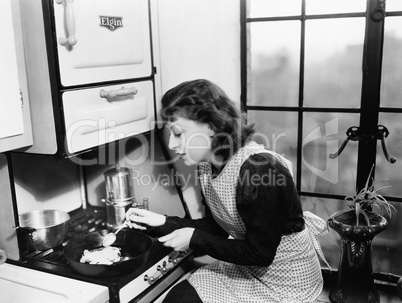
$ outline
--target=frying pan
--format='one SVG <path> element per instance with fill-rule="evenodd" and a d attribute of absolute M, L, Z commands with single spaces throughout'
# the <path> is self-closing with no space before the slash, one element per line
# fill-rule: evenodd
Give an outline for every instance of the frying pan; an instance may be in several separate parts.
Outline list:
<path fill-rule="evenodd" d="M 108 232 L 107 230 L 103 230 L 75 237 L 68 242 L 63 251 L 64 255 L 73 269 L 81 274 L 89 276 L 113 276 L 131 272 L 135 270 L 147 261 L 150 249 L 154 240 L 144 233 L 132 230 L 126 230 L 122 229 L 117 235 L 117 239 L 112 246 L 119 247 L 121 250 L 121 260 L 118 262 L 111 265 L 98 265 L 85 263 L 81 263 L 80 260 L 85 249 L 89 250 L 102 247 L 103 236 L 105 236 Z"/>

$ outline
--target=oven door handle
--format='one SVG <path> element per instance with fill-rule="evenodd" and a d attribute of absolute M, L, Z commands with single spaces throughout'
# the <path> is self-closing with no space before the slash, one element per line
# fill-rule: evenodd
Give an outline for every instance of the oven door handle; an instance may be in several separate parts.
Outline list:
<path fill-rule="evenodd" d="M 127 88 L 123 86 L 120 89 L 107 91 L 103 89 L 100 92 L 100 97 L 103 98 L 113 98 L 119 96 L 124 96 L 133 95 L 137 94 L 138 90 L 136 87 Z"/>

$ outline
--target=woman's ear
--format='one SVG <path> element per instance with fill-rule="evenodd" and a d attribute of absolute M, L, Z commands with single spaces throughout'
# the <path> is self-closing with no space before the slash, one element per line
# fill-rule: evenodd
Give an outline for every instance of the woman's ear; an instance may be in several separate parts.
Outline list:
<path fill-rule="evenodd" d="M 211 138 L 212 137 L 215 135 L 215 131 L 214 131 L 212 126 L 209 124 L 208 125 L 208 134 Z"/>

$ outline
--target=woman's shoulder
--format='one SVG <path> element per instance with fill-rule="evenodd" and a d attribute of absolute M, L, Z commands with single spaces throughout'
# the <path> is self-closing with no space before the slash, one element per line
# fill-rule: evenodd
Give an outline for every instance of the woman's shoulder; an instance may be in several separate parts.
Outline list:
<path fill-rule="evenodd" d="M 267 151 L 251 154 L 245 162 L 244 160 L 244 165 L 249 166 L 262 166 L 264 165 L 273 166 L 277 165 L 279 161 L 278 160 L 274 154 L 267 150 Z"/>
<path fill-rule="evenodd" d="M 246 171 L 253 171 L 257 172 L 259 171 L 274 170 L 279 173 L 284 173 L 288 174 L 289 170 L 283 164 L 273 153 L 267 150 L 266 152 L 261 152 L 250 155 L 246 161 L 245 160 L 240 170 L 244 173 Z"/>
<path fill-rule="evenodd" d="M 264 160 L 273 162 L 275 159 L 276 158 L 273 152 L 268 150 L 266 150 L 250 155 L 249 159 L 259 160 L 260 161 Z"/>

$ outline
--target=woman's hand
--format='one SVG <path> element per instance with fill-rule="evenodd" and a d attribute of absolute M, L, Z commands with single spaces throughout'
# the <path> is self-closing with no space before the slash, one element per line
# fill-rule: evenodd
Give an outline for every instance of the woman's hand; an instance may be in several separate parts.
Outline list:
<path fill-rule="evenodd" d="M 194 228 L 192 228 L 186 227 L 188 228 L 184 228 L 178 229 L 169 234 L 159 238 L 158 240 L 163 243 L 164 246 L 171 247 L 175 250 L 178 251 L 183 251 L 189 249 L 190 241 L 192 236 L 194 232 Z"/>
<path fill-rule="evenodd" d="M 145 230 L 147 225 L 148 226 L 156 227 L 164 225 L 166 221 L 166 217 L 163 215 L 152 212 L 144 209 L 135 208 L 131 208 L 126 212 L 126 216 L 127 224 L 130 228 L 140 229 L 141 230 Z"/>

